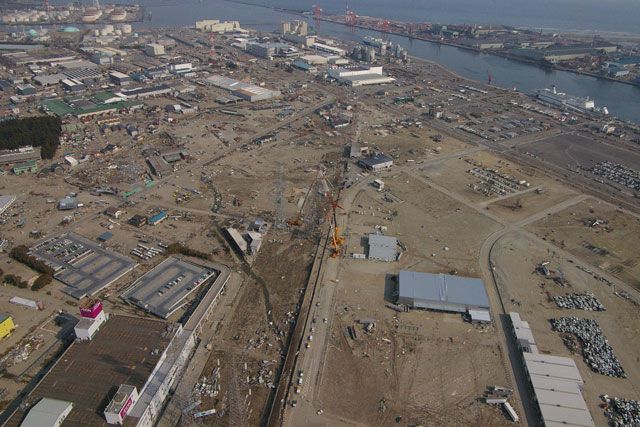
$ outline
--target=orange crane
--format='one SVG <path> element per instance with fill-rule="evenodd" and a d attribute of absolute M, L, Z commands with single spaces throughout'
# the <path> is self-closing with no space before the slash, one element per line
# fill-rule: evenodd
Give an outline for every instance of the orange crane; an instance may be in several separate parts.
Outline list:
<path fill-rule="evenodd" d="M 338 257 L 341 251 L 341 246 L 344 239 L 337 236 L 339 228 L 332 224 L 331 219 L 326 209 L 322 208 L 329 223 L 331 234 L 332 252 L 331 256 L 334 258 Z"/>
<path fill-rule="evenodd" d="M 327 196 L 332 208 L 334 223 L 333 231 L 334 237 L 334 241 L 339 252 L 339 249 L 342 245 L 345 239 L 339 235 L 339 231 L 343 228 L 338 228 L 336 209 L 337 208 L 344 210 L 339 204 L 338 206 L 339 194 L 335 201 L 329 192 L 327 192 Z"/>

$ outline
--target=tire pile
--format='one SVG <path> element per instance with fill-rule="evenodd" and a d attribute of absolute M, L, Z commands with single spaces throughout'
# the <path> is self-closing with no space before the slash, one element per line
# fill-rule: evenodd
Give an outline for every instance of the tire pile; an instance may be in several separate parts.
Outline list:
<path fill-rule="evenodd" d="M 606 309 L 595 297 L 593 293 L 587 291 L 583 294 L 568 294 L 564 296 L 554 296 L 553 299 L 555 303 L 559 308 L 572 309 L 579 309 L 587 311 L 605 311 Z"/>
<path fill-rule="evenodd" d="M 557 332 L 575 334 L 580 340 L 582 347 L 582 354 L 585 361 L 594 371 L 604 375 L 620 378 L 626 378 L 627 376 L 618 360 L 615 356 L 612 348 L 595 320 L 572 317 L 563 317 L 556 319 L 551 319 L 552 329 Z"/>
<path fill-rule="evenodd" d="M 640 401 L 612 397 L 607 402 L 609 405 L 606 412 L 610 424 L 614 427 L 625 427 L 640 426 Z"/>

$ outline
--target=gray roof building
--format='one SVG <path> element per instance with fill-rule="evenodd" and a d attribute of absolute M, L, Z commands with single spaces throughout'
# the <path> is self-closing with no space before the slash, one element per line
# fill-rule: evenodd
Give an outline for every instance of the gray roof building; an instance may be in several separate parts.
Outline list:
<path fill-rule="evenodd" d="M 387 156 L 382 154 L 377 154 L 359 160 L 358 163 L 363 167 L 370 170 L 377 170 L 385 168 L 390 168 L 393 164 L 393 160 Z"/>
<path fill-rule="evenodd" d="M 397 302 L 415 308 L 429 309 L 456 312 L 465 312 L 469 310 L 480 309 L 488 310 L 490 305 L 483 281 L 479 279 L 439 274 L 433 274 L 401 270 L 398 275 L 398 298 Z"/>
<path fill-rule="evenodd" d="M 21 427 L 45 427 L 47 426 L 56 427 L 60 425 L 71 411 L 73 407 L 73 403 L 65 401 L 48 398 L 43 398 L 30 410 L 21 425 Z"/>
<path fill-rule="evenodd" d="M 397 239 L 393 237 L 376 234 L 370 234 L 368 237 L 369 252 L 368 250 L 368 259 L 373 260 L 392 261 L 396 260 L 397 250 Z"/>

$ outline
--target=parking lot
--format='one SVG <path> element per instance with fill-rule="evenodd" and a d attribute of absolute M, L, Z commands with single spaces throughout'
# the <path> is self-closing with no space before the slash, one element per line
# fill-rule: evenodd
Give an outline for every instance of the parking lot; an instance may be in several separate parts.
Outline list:
<path fill-rule="evenodd" d="M 134 261 L 123 255 L 110 251 L 87 239 L 75 233 L 68 232 L 49 239 L 34 246 L 30 250 L 30 254 L 50 265 L 55 271 L 54 277 L 69 286 L 64 292 L 75 298 L 80 299 L 88 295 L 93 296 L 132 270 L 137 265 Z"/>
<path fill-rule="evenodd" d="M 124 300 L 136 305 L 157 316 L 166 319 L 186 304 L 185 299 L 201 285 L 216 275 L 217 271 L 173 257 L 170 257 L 134 282 L 120 297 Z"/>

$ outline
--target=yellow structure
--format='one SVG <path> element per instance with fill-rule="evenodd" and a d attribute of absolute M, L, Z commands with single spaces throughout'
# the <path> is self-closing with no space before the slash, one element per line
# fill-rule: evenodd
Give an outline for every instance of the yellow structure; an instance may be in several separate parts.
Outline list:
<path fill-rule="evenodd" d="M 13 320 L 10 316 L 0 313 L 0 339 L 4 338 L 12 333 L 15 328 Z"/>

